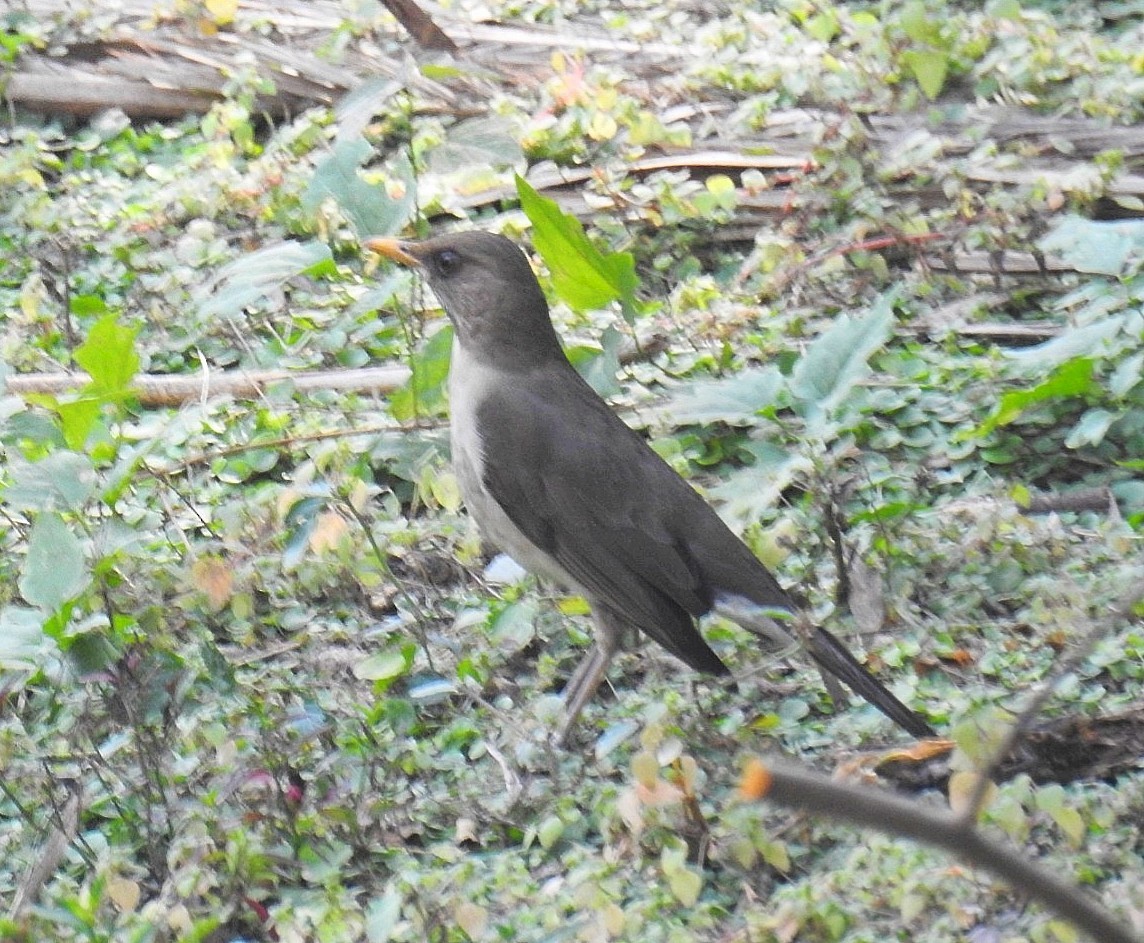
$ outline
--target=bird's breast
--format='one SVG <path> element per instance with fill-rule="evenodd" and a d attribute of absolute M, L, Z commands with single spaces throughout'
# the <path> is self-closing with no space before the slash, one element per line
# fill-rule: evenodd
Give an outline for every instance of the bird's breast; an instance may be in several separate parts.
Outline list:
<path fill-rule="evenodd" d="M 449 381 L 451 450 L 453 466 L 463 501 L 480 528 L 483 537 L 530 571 L 569 585 L 568 577 L 549 555 L 538 548 L 519 530 L 485 485 L 486 462 L 509 463 L 509 471 L 529 472 L 516 466 L 521 456 L 487 454 L 479 420 L 481 405 L 490 392 L 511 385 L 513 379 L 503 371 L 475 360 L 455 339 L 453 347 Z"/>

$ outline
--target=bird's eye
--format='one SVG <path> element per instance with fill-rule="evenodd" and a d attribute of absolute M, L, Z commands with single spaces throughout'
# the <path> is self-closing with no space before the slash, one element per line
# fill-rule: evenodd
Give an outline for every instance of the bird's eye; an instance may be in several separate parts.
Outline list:
<path fill-rule="evenodd" d="M 433 256 L 434 267 L 441 275 L 448 276 L 455 274 L 461 267 L 462 263 L 462 259 L 459 253 L 450 249 L 443 249 Z"/>

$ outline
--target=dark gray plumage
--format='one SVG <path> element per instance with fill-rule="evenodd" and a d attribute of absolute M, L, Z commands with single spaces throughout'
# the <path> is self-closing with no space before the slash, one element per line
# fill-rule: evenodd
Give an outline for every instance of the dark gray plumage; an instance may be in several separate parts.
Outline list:
<path fill-rule="evenodd" d="M 550 319 L 546 301 L 524 254 L 505 237 L 470 231 L 417 242 L 369 239 L 367 247 L 422 271 L 455 326 L 450 392 L 453 457 L 463 498 L 485 536 L 522 565 L 582 594 L 592 607 L 598 642 L 566 687 L 565 734 L 600 683 L 627 629 L 638 628 L 694 669 L 715 675 L 729 671 L 703 638 L 694 620 L 715 610 L 756 633 L 772 650 L 793 645 L 792 636 L 770 615 L 795 610 L 794 603 L 769 572 L 690 485 L 629 429 L 567 362 Z M 814 629 L 805 644 L 814 660 L 916 737 L 932 735 L 934 731 L 862 667 L 843 644 L 823 629 Z"/>

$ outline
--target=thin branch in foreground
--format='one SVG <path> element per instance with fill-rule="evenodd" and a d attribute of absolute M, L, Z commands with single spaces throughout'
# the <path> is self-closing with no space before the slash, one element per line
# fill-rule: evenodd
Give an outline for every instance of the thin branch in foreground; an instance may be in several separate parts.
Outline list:
<path fill-rule="evenodd" d="M 947 851 L 970 864 L 991 872 L 1090 936 L 1096 943 L 1144 943 L 1144 941 L 1080 888 L 984 836 L 956 816 L 879 790 L 840 783 L 786 758 L 770 757 L 751 762 L 743 778 L 742 792 L 748 799 L 768 798 L 784 806 L 920 842 Z"/>

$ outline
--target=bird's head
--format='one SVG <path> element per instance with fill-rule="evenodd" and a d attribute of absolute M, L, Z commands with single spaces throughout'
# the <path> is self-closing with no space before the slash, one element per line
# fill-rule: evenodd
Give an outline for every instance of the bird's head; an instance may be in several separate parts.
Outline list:
<path fill-rule="evenodd" d="M 403 265 L 418 269 L 424 276 L 455 327 L 458 340 L 468 353 L 490 362 L 522 368 L 562 352 L 551 323 L 547 303 L 525 255 L 514 243 L 502 236 L 486 232 L 472 231 L 444 235 L 418 242 L 381 238 L 367 239 L 364 244 L 369 249 Z"/>

